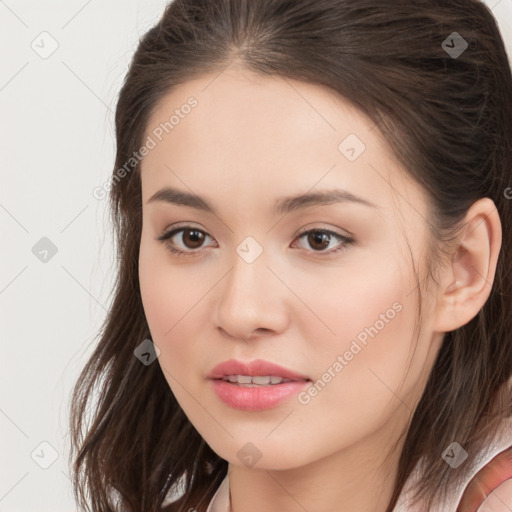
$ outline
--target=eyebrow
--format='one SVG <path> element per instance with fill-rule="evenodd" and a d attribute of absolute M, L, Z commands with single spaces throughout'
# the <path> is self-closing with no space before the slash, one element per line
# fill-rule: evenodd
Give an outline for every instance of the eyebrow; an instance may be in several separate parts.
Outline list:
<path fill-rule="evenodd" d="M 273 210 L 275 214 L 283 214 L 315 206 L 326 205 L 340 203 L 355 203 L 378 209 L 377 205 L 369 201 L 344 190 L 336 189 L 332 190 L 319 191 L 290 196 L 279 199 L 274 203 Z M 170 187 L 164 187 L 151 196 L 147 203 L 157 202 L 158 201 L 193 208 L 217 215 L 215 208 L 204 198 L 198 195 Z"/>

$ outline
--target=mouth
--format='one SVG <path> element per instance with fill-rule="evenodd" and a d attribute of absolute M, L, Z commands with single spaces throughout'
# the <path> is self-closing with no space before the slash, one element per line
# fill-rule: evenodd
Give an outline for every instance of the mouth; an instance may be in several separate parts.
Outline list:
<path fill-rule="evenodd" d="M 283 383 L 290 382 L 294 382 L 293 380 L 278 376 L 261 376 L 239 375 L 230 375 L 221 377 L 224 381 L 243 386 L 250 387 L 270 386 L 277 385 Z"/>
<path fill-rule="evenodd" d="M 218 398 L 227 405 L 233 408 L 246 411 L 259 411 L 276 407 L 305 388 L 312 381 L 309 377 L 299 374 L 279 365 L 266 361 L 258 360 L 247 363 L 234 360 L 230 360 L 216 366 L 207 376 Z"/>

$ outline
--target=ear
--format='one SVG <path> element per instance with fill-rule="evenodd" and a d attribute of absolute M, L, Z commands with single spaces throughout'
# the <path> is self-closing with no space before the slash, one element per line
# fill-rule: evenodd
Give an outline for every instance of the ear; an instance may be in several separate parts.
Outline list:
<path fill-rule="evenodd" d="M 450 332 L 466 324 L 476 316 L 489 297 L 494 279 L 502 238 L 501 224 L 498 212 L 494 203 L 490 198 L 482 198 L 474 203 L 467 212 L 452 255 L 450 264 L 443 267 L 437 299 L 434 330 L 440 332 Z"/>

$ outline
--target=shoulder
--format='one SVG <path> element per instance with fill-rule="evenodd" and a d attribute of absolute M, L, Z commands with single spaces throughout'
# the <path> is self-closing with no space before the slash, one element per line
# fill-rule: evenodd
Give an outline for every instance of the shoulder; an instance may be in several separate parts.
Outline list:
<path fill-rule="evenodd" d="M 484 500 L 477 512 L 510 512 L 512 509 L 512 477 L 502 483 L 489 495 Z"/>
<path fill-rule="evenodd" d="M 483 467 L 482 467 L 470 481 L 464 491 L 457 510 L 459 512 L 510 512 L 512 509 L 512 445 L 498 453 Z"/>

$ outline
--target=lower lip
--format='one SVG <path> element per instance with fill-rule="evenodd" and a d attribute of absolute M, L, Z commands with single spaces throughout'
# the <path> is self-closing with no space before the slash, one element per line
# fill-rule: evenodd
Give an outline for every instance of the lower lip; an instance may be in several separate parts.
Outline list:
<path fill-rule="evenodd" d="M 291 396 L 297 394 L 307 386 L 308 381 L 297 381 L 265 386 L 258 386 L 250 387 L 231 383 L 222 379 L 211 379 L 213 388 L 218 397 L 226 404 L 236 409 L 248 411 L 259 411 L 269 409 L 275 407 Z"/>

